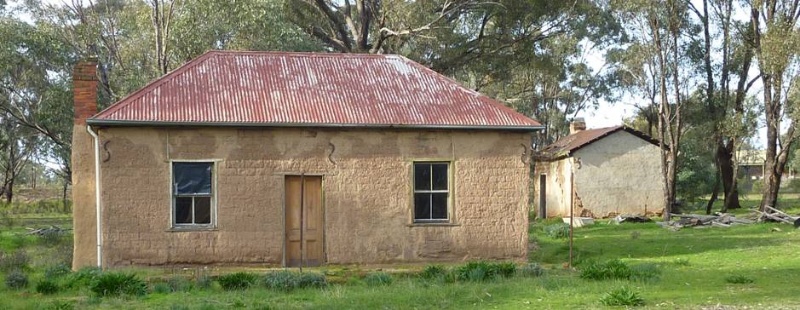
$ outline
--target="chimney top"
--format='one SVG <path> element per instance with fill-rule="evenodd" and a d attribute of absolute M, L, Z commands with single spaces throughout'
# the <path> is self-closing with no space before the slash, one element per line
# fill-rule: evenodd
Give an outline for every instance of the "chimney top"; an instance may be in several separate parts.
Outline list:
<path fill-rule="evenodd" d="M 586 124 L 584 118 L 575 118 L 570 124 L 570 134 L 573 134 L 586 130 Z"/>
<path fill-rule="evenodd" d="M 90 58 L 79 62 L 73 69 L 73 89 L 74 111 L 74 121 L 75 125 L 85 125 L 86 119 L 97 113 L 97 88 L 98 80 L 96 72 L 97 68 L 97 58 Z"/>

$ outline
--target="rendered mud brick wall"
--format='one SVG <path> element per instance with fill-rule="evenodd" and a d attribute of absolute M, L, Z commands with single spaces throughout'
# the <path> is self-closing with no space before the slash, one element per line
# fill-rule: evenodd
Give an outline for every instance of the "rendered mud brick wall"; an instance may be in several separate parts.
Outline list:
<path fill-rule="evenodd" d="M 581 168 L 576 170 L 575 179 L 576 191 L 582 202 L 583 208 L 590 211 L 597 217 L 604 217 L 617 214 L 634 214 L 657 213 L 662 211 L 664 183 L 661 173 L 660 155 L 658 147 L 625 131 L 619 131 L 575 152 L 574 157 L 579 157 L 581 162 Z"/>
<path fill-rule="evenodd" d="M 522 144 L 529 142 L 530 134 L 479 131 L 345 130 L 312 130 L 281 128 L 216 128 L 194 129 L 168 128 L 105 128 L 100 130 L 101 143 L 106 146 L 102 153 L 104 261 L 108 266 L 180 264 L 258 264 L 279 265 L 283 262 L 284 230 L 283 184 L 285 175 L 308 174 L 322 175 L 325 214 L 324 245 L 326 262 L 334 264 L 451 261 L 474 259 L 504 259 L 525 260 L 527 253 L 529 167 L 521 161 Z M 211 160 L 216 162 L 217 226 L 211 231 L 178 231 L 171 228 L 170 160 Z M 440 160 L 452 162 L 452 223 L 445 225 L 415 225 L 412 220 L 412 173 L 414 160 Z"/>
<path fill-rule="evenodd" d="M 539 202 L 541 191 L 541 186 L 540 182 L 542 173 L 545 175 L 546 184 L 545 188 L 546 210 L 547 217 L 562 216 L 569 214 L 571 185 L 572 158 L 565 158 L 560 160 L 549 162 L 537 162 L 535 168 L 533 205 L 538 214 L 541 207 Z"/>

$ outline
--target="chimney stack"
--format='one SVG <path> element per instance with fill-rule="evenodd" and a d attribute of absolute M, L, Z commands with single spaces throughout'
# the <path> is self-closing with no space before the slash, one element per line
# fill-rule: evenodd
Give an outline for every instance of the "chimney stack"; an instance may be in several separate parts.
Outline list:
<path fill-rule="evenodd" d="M 573 134 L 586 130 L 586 124 L 584 120 L 584 118 L 575 118 L 570 124 L 570 134 Z"/>
<path fill-rule="evenodd" d="M 96 72 L 97 68 L 97 58 L 90 58 L 76 64 L 73 70 L 73 77 L 74 121 L 75 125 L 86 125 L 86 119 L 97 113 L 97 88 L 98 80 Z"/>

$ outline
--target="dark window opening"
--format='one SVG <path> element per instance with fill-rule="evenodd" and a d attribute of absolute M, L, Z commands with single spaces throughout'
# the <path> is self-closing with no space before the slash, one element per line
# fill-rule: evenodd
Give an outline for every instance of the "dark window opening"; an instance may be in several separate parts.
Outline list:
<path fill-rule="evenodd" d="M 174 162 L 172 166 L 173 184 L 173 225 L 182 226 L 200 225 L 207 226 L 212 224 L 213 184 L 213 163 L 207 162 Z"/>
<path fill-rule="evenodd" d="M 449 163 L 445 162 L 418 162 L 414 164 L 414 222 L 445 222 L 449 220 Z"/>

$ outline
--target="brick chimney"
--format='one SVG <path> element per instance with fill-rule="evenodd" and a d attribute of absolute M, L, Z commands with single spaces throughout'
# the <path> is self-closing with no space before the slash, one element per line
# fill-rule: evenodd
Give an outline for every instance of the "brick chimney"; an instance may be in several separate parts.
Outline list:
<path fill-rule="evenodd" d="M 88 266 L 97 266 L 97 229 L 96 220 L 97 216 L 95 198 L 96 191 L 95 180 L 96 175 L 94 159 L 93 137 L 87 131 L 86 119 L 97 113 L 97 91 L 98 79 L 96 74 L 97 62 L 95 58 L 79 62 L 73 69 L 74 116 L 71 164 L 73 215 L 73 270 Z"/>
<path fill-rule="evenodd" d="M 74 121 L 75 125 L 86 125 L 86 119 L 97 113 L 97 88 L 98 80 L 96 72 L 97 66 L 97 58 L 90 58 L 80 62 L 73 68 L 74 116 Z"/>
<path fill-rule="evenodd" d="M 586 130 L 586 124 L 583 118 L 575 118 L 570 124 L 570 134 L 574 134 L 584 130 Z"/>

